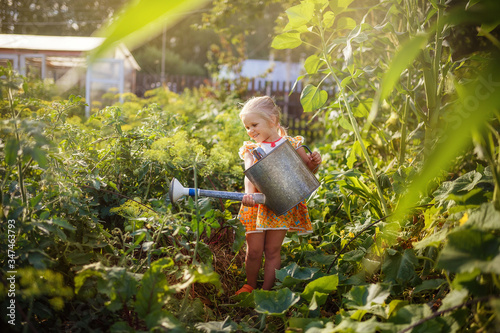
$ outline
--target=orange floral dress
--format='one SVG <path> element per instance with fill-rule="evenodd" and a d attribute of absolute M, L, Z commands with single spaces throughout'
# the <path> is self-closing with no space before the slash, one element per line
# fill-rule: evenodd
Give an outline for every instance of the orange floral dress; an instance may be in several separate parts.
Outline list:
<path fill-rule="evenodd" d="M 250 233 L 261 232 L 265 230 L 285 230 L 297 232 L 300 234 L 307 234 L 312 233 L 312 228 L 310 219 L 305 201 L 303 201 L 291 209 L 285 214 L 278 216 L 269 208 L 266 205 L 260 204 L 250 207 L 242 205 L 238 215 L 238 220 L 246 227 L 246 233 Z M 262 147 L 264 145 L 250 141 L 246 141 L 240 149 L 239 154 L 240 158 L 244 159 L 247 153 L 252 154 L 252 150 L 258 147 L 262 148 L 267 152 L 270 147 Z M 284 136 L 292 145 L 296 149 L 303 143 L 304 138 L 300 136 L 294 137 Z M 258 161 L 254 158 L 254 164 Z"/>

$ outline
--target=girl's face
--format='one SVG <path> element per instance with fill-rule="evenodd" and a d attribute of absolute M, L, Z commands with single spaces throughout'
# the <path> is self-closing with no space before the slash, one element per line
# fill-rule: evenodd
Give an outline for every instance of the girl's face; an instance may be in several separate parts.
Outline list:
<path fill-rule="evenodd" d="M 272 142 L 278 140 L 280 137 L 277 131 L 277 122 L 272 122 L 268 121 L 259 115 L 257 114 L 251 113 L 242 115 L 242 120 L 245 127 L 249 136 L 258 143 L 267 142 Z"/>

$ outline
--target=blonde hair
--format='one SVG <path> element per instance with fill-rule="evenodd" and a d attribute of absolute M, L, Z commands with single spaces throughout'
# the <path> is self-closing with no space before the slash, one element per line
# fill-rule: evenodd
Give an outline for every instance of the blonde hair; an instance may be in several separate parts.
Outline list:
<path fill-rule="evenodd" d="M 281 118 L 281 111 L 280 107 L 276 105 L 272 98 L 268 96 L 262 96 L 260 97 L 252 97 L 244 104 L 242 109 L 239 115 L 241 120 L 244 114 L 257 114 L 270 123 L 273 123 L 273 117 L 277 124 L 278 134 L 283 137 L 287 136 L 287 132 L 285 128 L 280 124 Z"/>

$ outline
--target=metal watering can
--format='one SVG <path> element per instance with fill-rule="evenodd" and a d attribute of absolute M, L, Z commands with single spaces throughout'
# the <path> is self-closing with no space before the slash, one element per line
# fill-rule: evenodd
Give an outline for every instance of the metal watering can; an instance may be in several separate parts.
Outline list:
<path fill-rule="evenodd" d="M 260 192 L 264 193 L 266 198 L 265 203 L 276 215 L 283 215 L 308 197 L 318 188 L 320 184 L 316 177 L 309 169 L 288 140 L 286 140 L 261 159 L 246 170 L 245 174 Z M 303 147 L 311 153 L 311 151 L 307 146 L 303 145 L 296 149 Z"/>
<path fill-rule="evenodd" d="M 244 172 L 247 177 L 261 193 L 253 193 L 255 202 L 268 206 L 277 216 L 283 215 L 308 197 L 319 187 L 320 183 L 287 139 L 267 155 L 259 154 L 259 157 L 254 153 L 258 161 L 250 167 Z M 192 188 L 186 188 L 182 186 L 178 180 L 174 178 L 171 182 L 169 192 L 169 196 L 172 203 L 187 195 L 191 196 L 195 196 L 196 190 Z M 213 197 L 241 201 L 245 193 L 219 191 L 205 190 L 198 189 L 197 196 Z M 311 150 L 304 145 L 298 148 L 305 147 L 311 154 Z"/>

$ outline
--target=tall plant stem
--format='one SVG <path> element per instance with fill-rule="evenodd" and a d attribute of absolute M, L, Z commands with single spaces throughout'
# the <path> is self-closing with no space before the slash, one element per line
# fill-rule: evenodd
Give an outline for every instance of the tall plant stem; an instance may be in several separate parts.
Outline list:
<path fill-rule="evenodd" d="M 399 163 L 400 166 L 404 164 L 406 153 L 406 140 L 408 124 L 409 112 L 409 106 L 410 98 L 408 94 L 406 96 L 405 104 L 403 108 L 403 113 L 401 125 L 401 133 Z M 408 70 L 407 87 L 408 89 L 411 83 L 411 72 L 409 68 Z"/>
<path fill-rule="evenodd" d="M 439 92 L 441 89 L 441 84 L 438 84 L 439 80 L 442 50 L 442 41 L 443 23 L 444 7 L 443 0 L 440 0 L 438 4 L 437 15 L 434 55 L 431 64 L 431 75 L 425 78 L 425 86 L 428 110 L 427 117 L 427 126 L 425 136 L 425 141 L 424 145 L 425 149 L 425 156 L 430 152 L 431 145 L 433 138 L 433 130 L 436 126 L 439 118 L 440 103 L 439 96 Z"/>
<path fill-rule="evenodd" d="M 200 218 L 198 200 L 198 192 L 197 171 L 196 162 L 195 160 L 194 169 L 194 177 L 195 197 L 194 195 L 195 200 L 195 204 L 196 224 L 196 241 L 192 259 L 193 265 L 197 264 L 197 257 L 198 247 L 200 236 L 199 228 L 200 224 Z"/>
<path fill-rule="evenodd" d="M 14 98 L 12 88 L 9 87 L 8 91 L 8 95 L 9 107 L 11 111 L 12 115 L 12 119 L 14 124 L 16 138 L 18 143 L 20 144 L 19 130 L 16 122 L 17 116 L 15 110 L 14 102 Z M 22 159 L 18 158 L 17 157 L 18 176 L 18 180 L 23 204 L 27 204 L 27 198 L 25 189 L 24 184 L 23 170 L 22 163 Z M 26 210 L 23 214 L 25 217 Z M 30 207 L 25 207 L 28 208 Z"/>
<path fill-rule="evenodd" d="M 196 239 L 194 251 L 193 250 L 192 267 L 196 266 L 197 262 L 197 257 L 198 247 L 200 236 L 199 228 L 200 224 L 200 218 L 198 202 L 198 192 L 197 171 L 196 162 L 197 158 L 195 158 L 194 165 L 193 170 L 194 168 L 194 185 L 195 191 L 194 202 L 195 206 L 196 226 Z M 185 317 L 186 311 L 187 301 L 191 290 L 192 284 L 190 284 L 186 289 L 183 301 L 181 307 L 181 316 Z"/>
<path fill-rule="evenodd" d="M 373 179 L 374 183 L 375 183 L 384 215 L 388 215 L 389 214 L 383 192 L 379 183 L 377 175 L 375 169 L 368 153 L 365 146 L 361 136 L 358 124 L 353 114 L 351 106 L 347 99 L 344 89 L 341 85 L 341 82 L 337 76 L 331 64 L 328 60 L 328 53 L 323 30 L 320 25 L 320 34 L 322 42 L 324 60 L 328 67 L 331 74 L 340 90 L 340 94 L 346 108 L 355 136 L 359 143 L 364 156 Z"/>

